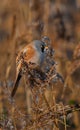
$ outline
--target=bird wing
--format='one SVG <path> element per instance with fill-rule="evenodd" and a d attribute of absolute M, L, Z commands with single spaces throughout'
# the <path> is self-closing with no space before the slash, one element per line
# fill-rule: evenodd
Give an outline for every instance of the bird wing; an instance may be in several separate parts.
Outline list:
<path fill-rule="evenodd" d="M 33 56 L 34 54 L 35 56 L 35 52 L 32 45 L 29 45 L 22 50 L 21 51 L 18 55 L 16 59 L 16 79 L 14 84 L 13 89 L 11 93 L 11 97 L 15 97 L 14 96 L 17 90 L 19 83 L 20 80 L 22 76 L 21 73 L 22 68 L 22 64 L 23 60 L 27 63 L 30 62 L 30 61 Z"/>

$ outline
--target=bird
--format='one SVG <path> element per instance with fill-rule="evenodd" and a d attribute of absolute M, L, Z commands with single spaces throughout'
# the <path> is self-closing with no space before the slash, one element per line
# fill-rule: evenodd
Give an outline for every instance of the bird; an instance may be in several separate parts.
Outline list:
<path fill-rule="evenodd" d="M 20 80 L 22 76 L 22 68 L 23 70 L 22 61 L 23 63 L 22 59 L 24 59 L 25 63 L 28 64 L 30 63 L 35 64 L 34 67 L 35 68 L 40 68 L 41 69 L 44 63 L 45 59 L 46 51 L 48 48 L 48 47 L 45 41 L 41 40 L 34 40 L 31 42 L 22 49 L 18 54 L 16 58 L 16 79 L 14 84 L 13 89 L 11 93 L 11 97 L 13 98 L 17 90 L 19 83 Z"/>

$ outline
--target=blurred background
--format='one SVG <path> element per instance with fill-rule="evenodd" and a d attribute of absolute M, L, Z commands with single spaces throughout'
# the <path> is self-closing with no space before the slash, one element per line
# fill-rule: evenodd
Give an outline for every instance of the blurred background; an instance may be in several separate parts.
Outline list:
<path fill-rule="evenodd" d="M 22 48 L 30 42 L 35 39 L 41 39 L 43 35 L 44 36 L 48 36 L 51 40 L 52 48 L 54 48 L 55 52 L 55 61 L 57 62 L 57 66 L 56 67 L 58 72 L 63 76 L 64 80 L 64 85 L 60 82 L 54 85 L 54 96 L 56 103 L 63 102 L 64 106 L 65 105 L 72 103 L 80 103 L 80 0 L 0 0 L 0 115 L 4 114 L 5 116 L 11 114 L 9 113 L 10 107 L 8 101 L 5 95 L 7 86 L 11 92 L 13 84 L 15 80 L 16 68 L 15 60 L 17 54 L 20 50 Z M 19 109 L 23 110 L 23 107 L 26 106 L 27 108 L 27 113 L 31 113 L 30 107 L 31 103 L 30 99 L 31 97 L 31 93 L 28 87 L 26 92 L 24 77 L 20 83 L 19 88 L 15 96 L 16 104 L 17 104 Z M 75 112 L 72 117 L 70 121 L 70 126 L 67 130 L 80 130 L 80 114 L 79 112 Z M 51 90 L 49 90 L 45 92 L 49 101 L 53 98 L 49 96 L 51 96 Z M 63 90 L 65 88 L 64 94 L 62 96 Z M 64 130 L 64 129 L 61 125 L 60 128 Z M 23 130 L 18 125 L 19 129 Z M 0 125 L 1 127 L 1 122 Z"/>

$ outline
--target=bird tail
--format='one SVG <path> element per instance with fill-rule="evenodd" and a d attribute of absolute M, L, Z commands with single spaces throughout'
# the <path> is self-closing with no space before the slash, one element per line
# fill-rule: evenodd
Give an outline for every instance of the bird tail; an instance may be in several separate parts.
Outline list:
<path fill-rule="evenodd" d="M 18 74 L 16 79 L 14 85 L 13 89 L 11 93 L 11 97 L 15 97 L 14 96 L 17 90 L 19 84 L 20 78 L 21 80 L 21 75 L 19 71 L 19 74 Z"/>

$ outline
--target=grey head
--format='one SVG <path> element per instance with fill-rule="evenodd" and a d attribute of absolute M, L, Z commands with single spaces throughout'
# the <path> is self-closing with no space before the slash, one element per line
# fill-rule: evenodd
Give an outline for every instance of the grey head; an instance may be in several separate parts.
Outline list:
<path fill-rule="evenodd" d="M 46 43 L 42 41 L 38 40 L 34 40 L 33 43 L 34 44 L 35 44 L 36 49 L 40 52 L 38 53 L 44 54 L 45 52 Z"/>
<path fill-rule="evenodd" d="M 33 43 L 34 45 L 35 43 L 35 48 L 36 48 L 40 55 L 39 61 L 41 66 L 43 64 L 45 55 L 45 51 L 46 43 L 42 41 L 38 40 L 34 40 Z"/>

